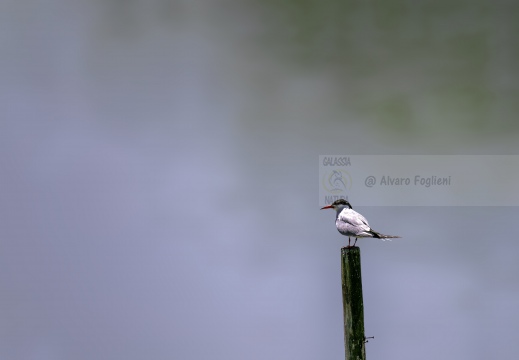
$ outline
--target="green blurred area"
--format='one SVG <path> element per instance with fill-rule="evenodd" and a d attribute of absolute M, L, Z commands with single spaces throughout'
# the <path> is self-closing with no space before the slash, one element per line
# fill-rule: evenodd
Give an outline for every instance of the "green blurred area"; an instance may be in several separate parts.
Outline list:
<path fill-rule="evenodd" d="M 381 125 L 390 123 L 392 129 L 403 130 L 421 126 L 421 122 L 431 122 L 456 128 L 468 127 L 489 132 L 505 132 L 517 129 L 518 70 L 519 20 L 518 4 L 513 2 L 461 1 L 323 1 L 267 0 L 254 2 L 255 7 L 260 7 L 263 27 L 259 40 L 280 60 L 309 71 L 328 72 L 334 84 L 337 100 L 350 110 Z"/>

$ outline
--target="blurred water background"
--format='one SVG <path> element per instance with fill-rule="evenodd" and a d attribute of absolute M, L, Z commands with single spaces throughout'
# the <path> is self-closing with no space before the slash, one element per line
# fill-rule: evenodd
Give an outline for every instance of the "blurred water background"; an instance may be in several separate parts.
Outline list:
<path fill-rule="evenodd" d="M 518 154 L 519 66 L 519 3 L 511 1 L 393 1 L 223 0 L 47 1 L 3 1 L 0 5 L 0 107 L 0 359 L 79 359 L 340 359 L 344 357 L 340 276 L 340 249 L 347 241 L 335 230 L 333 214 L 318 208 L 318 154 L 496 155 Z M 368 359 L 510 359 L 519 357 L 519 243 L 517 239 L 518 207 L 358 207 L 377 231 L 403 236 L 396 242 L 361 239 L 366 328 Z M 481 177 L 489 176 L 488 187 L 500 187 L 481 163 Z"/>

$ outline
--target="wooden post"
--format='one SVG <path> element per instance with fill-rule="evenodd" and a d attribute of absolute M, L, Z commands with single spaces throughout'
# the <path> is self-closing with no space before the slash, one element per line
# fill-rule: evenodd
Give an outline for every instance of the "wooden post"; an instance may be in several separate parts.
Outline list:
<path fill-rule="evenodd" d="M 349 248 L 345 247 L 341 249 L 341 264 L 342 286 L 343 301 L 344 321 L 344 333 L 346 360 L 366 360 L 365 349 L 364 316 L 363 309 L 363 302 L 361 272 L 360 250 L 357 246 Z"/>

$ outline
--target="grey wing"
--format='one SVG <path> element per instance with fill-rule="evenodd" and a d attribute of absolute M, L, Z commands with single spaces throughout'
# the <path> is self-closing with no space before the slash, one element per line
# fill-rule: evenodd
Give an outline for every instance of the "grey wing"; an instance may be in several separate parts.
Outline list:
<path fill-rule="evenodd" d="M 371 229 L 365 217 L 355 211 L 351 209 L 344 209 L 339 215 L 336 222 L 336 225 L 338 229 L 342 234 L 347 236 L 364 237 L 372 237 Z"/>
<path fill-rule="evenodd" d="M 366 225 L 369 229 L 369 224 L 367 220 L 364 216 L 357 212 L 351 209 L 345 209 L 338 215 L 338 220 L 349 223 L 349 224 L 359 226 Z"/>

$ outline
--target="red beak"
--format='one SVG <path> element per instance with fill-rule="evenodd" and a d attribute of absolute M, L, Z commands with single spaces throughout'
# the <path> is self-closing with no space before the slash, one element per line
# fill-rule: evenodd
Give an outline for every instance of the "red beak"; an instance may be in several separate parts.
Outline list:
<path fill-rule="evenodd" d="M 333 209 L 333 206 L 331 205 L 327 205 L 329 206 L 325 206 L 321 208 L 321 210 L 326 209 L 331 209 L 329 208 Z"/>

